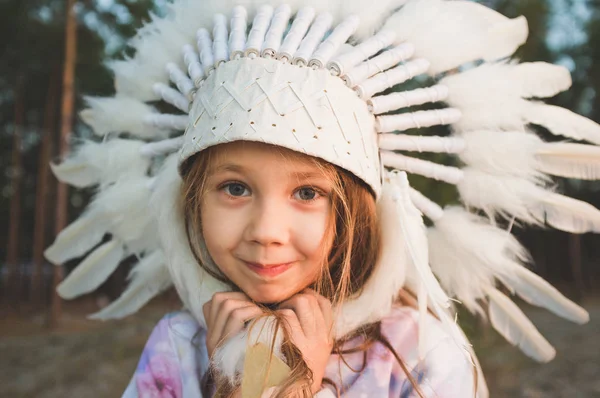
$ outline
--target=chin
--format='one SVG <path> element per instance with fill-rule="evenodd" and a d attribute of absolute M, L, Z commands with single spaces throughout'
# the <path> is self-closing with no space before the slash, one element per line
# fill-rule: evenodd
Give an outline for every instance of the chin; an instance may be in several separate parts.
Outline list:
<path fill-rule="evenodd" d="M 258 303 L 267 305 L 279 303 L 288 299 L 294 295 L 296 291 L 286 292 L 282 292 L 281 289 L 263 289 L 261 290 L 254 290 L 245 292 L 252 300 Z"/>

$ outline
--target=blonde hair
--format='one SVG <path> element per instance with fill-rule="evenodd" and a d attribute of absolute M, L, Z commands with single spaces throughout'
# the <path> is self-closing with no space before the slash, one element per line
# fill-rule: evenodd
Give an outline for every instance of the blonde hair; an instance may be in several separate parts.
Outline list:
<path fill-rule="evenodd" d="M 297 153 L 281 147 L 276 147 L 285 158 L 299 159 L 310 162 L 319 168 L 323 176 L 334 183 L 331 196 L 331 216 L 323 242 L 332 244 L 324 244 L 323 263 L 320 274 L 314 284 L 314 290 L 330 300 L 336 308 L 350 297 L 359 294 L 373 271 L 380 253 L 381 235 L 377 218 L 375 198 L 370 188 L 360 179 L 343 169 L 317 158 Z M 201 213 L 203 198 L 207 190 L 206 182 L 209 175 L 214 157 L 224 148 L 224 144 L 206 149 L 188 160 L 183 166 L 182 200 L 188 240 L 193 253 L 200 266 L 214 277 L 236 288 L 220 271 L 217 265 L 213 263 L 204 245 L 202 236 Z M 280 323 L 285 336 L 282 351 L 292 371 L 291 375 L 280 387 L 277 398 L 288 396 L 293 393 L 308 397 L 311 396 L 312 373 L 302 358 L 301 352 L 290 342 L 288 328 L 284 323 Z M 392 352 L 418 394 L 422 396 L 418 385 L 402 360 L 381 332 L 380 323 L 375 323 L 362 328 L 352 335 L 335 342 L 333 351 L 341 356 L 351 352 L 341 350 L 343 343 L 356 336 L 361 336 L 365 339 L 360 349 L 365 352 L 375 342 L 380 342 Z M 230 396 L 236 388 L 227 384 L 215 374 L 218 396 Z M 265 308 L 265 314 L 277 316 L 277 312 Z M 329 379 L 325 381 L 338 389 Z"/>

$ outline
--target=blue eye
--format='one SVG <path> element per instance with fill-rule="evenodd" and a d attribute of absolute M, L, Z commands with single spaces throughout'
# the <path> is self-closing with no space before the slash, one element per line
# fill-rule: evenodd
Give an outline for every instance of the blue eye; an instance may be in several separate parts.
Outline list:
<path fill-rule="evenodd" d="M 239 183 L 228 183 L 221 188 L 225 190 L 225 192 L 228 194 L 235 197 L 239 197 L 248 196 L 249 192 L 249 191 L 243 184 Z"/>
<path fill-rule="evenodd" d="M 305 187 L 298 189 L 295 194 L 296 198 L 302 201 L 312 201 L 317 199 L 319 195 L 315 189 L 308 187 Z"/>

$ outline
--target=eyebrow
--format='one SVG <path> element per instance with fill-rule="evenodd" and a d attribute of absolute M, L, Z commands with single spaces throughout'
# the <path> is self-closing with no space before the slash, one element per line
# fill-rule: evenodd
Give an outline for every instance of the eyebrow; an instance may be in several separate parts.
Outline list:
<path fill-rule="evenodd" d="M 243 166 L 229 163 L 226 164 L 223 164 L 216 167 L 212 167 L 208 169 L 209 174 L 214 174 L 220 172 L 232 171 L 233 172 L 241 172 L 245 171 Z"/>
<path fill-rule="evenodd" d="M 295 177 L 299 179 L 323 178 L 326 179 L 325 175 L 322 173 L 309 171 L 305 172 L 294 172 L 290 173 L 290 177 Z"/>
<path fill-rule="evenodd" d="M 222 172 L 235 172 L 242 173 L 248 169 L 240 165 L 231 163 L 226 163 L 209 169 L 209 174 L 214 174 Z M 324 174 L 319 172 L 309 171 L 294 171 L 289 174 L 290 177 L 300 179 L 322 178 L 326 178 Z"/>

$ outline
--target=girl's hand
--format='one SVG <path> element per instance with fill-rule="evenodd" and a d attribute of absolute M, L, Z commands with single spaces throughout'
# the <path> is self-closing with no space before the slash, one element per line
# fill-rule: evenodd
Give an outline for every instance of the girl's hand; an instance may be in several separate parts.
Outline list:
<path fill-rule="evenodd" d="M 333 315 L 330 301 L 310 289 L 306 289 L 279 305 L 279 311 L 289 323 L 292 341 L 302 353 L 303 357 L 313 374 L 312 392 L 314 394 L 320 390 L 327 363 L 333 347 L 332 329 Z"/>
<path fill-rule="evenodd" d="M 203 305 L 203 312 L 207 327 L 206 343 L 209 359 L 213 356 L 215 349 L 224 342 L 244 329 L 246 322 L 262 314 L 262 310 L 255 304 L 244 293 L 238 292 L 220 292 L 213 295 L 212 299 Z"/>

